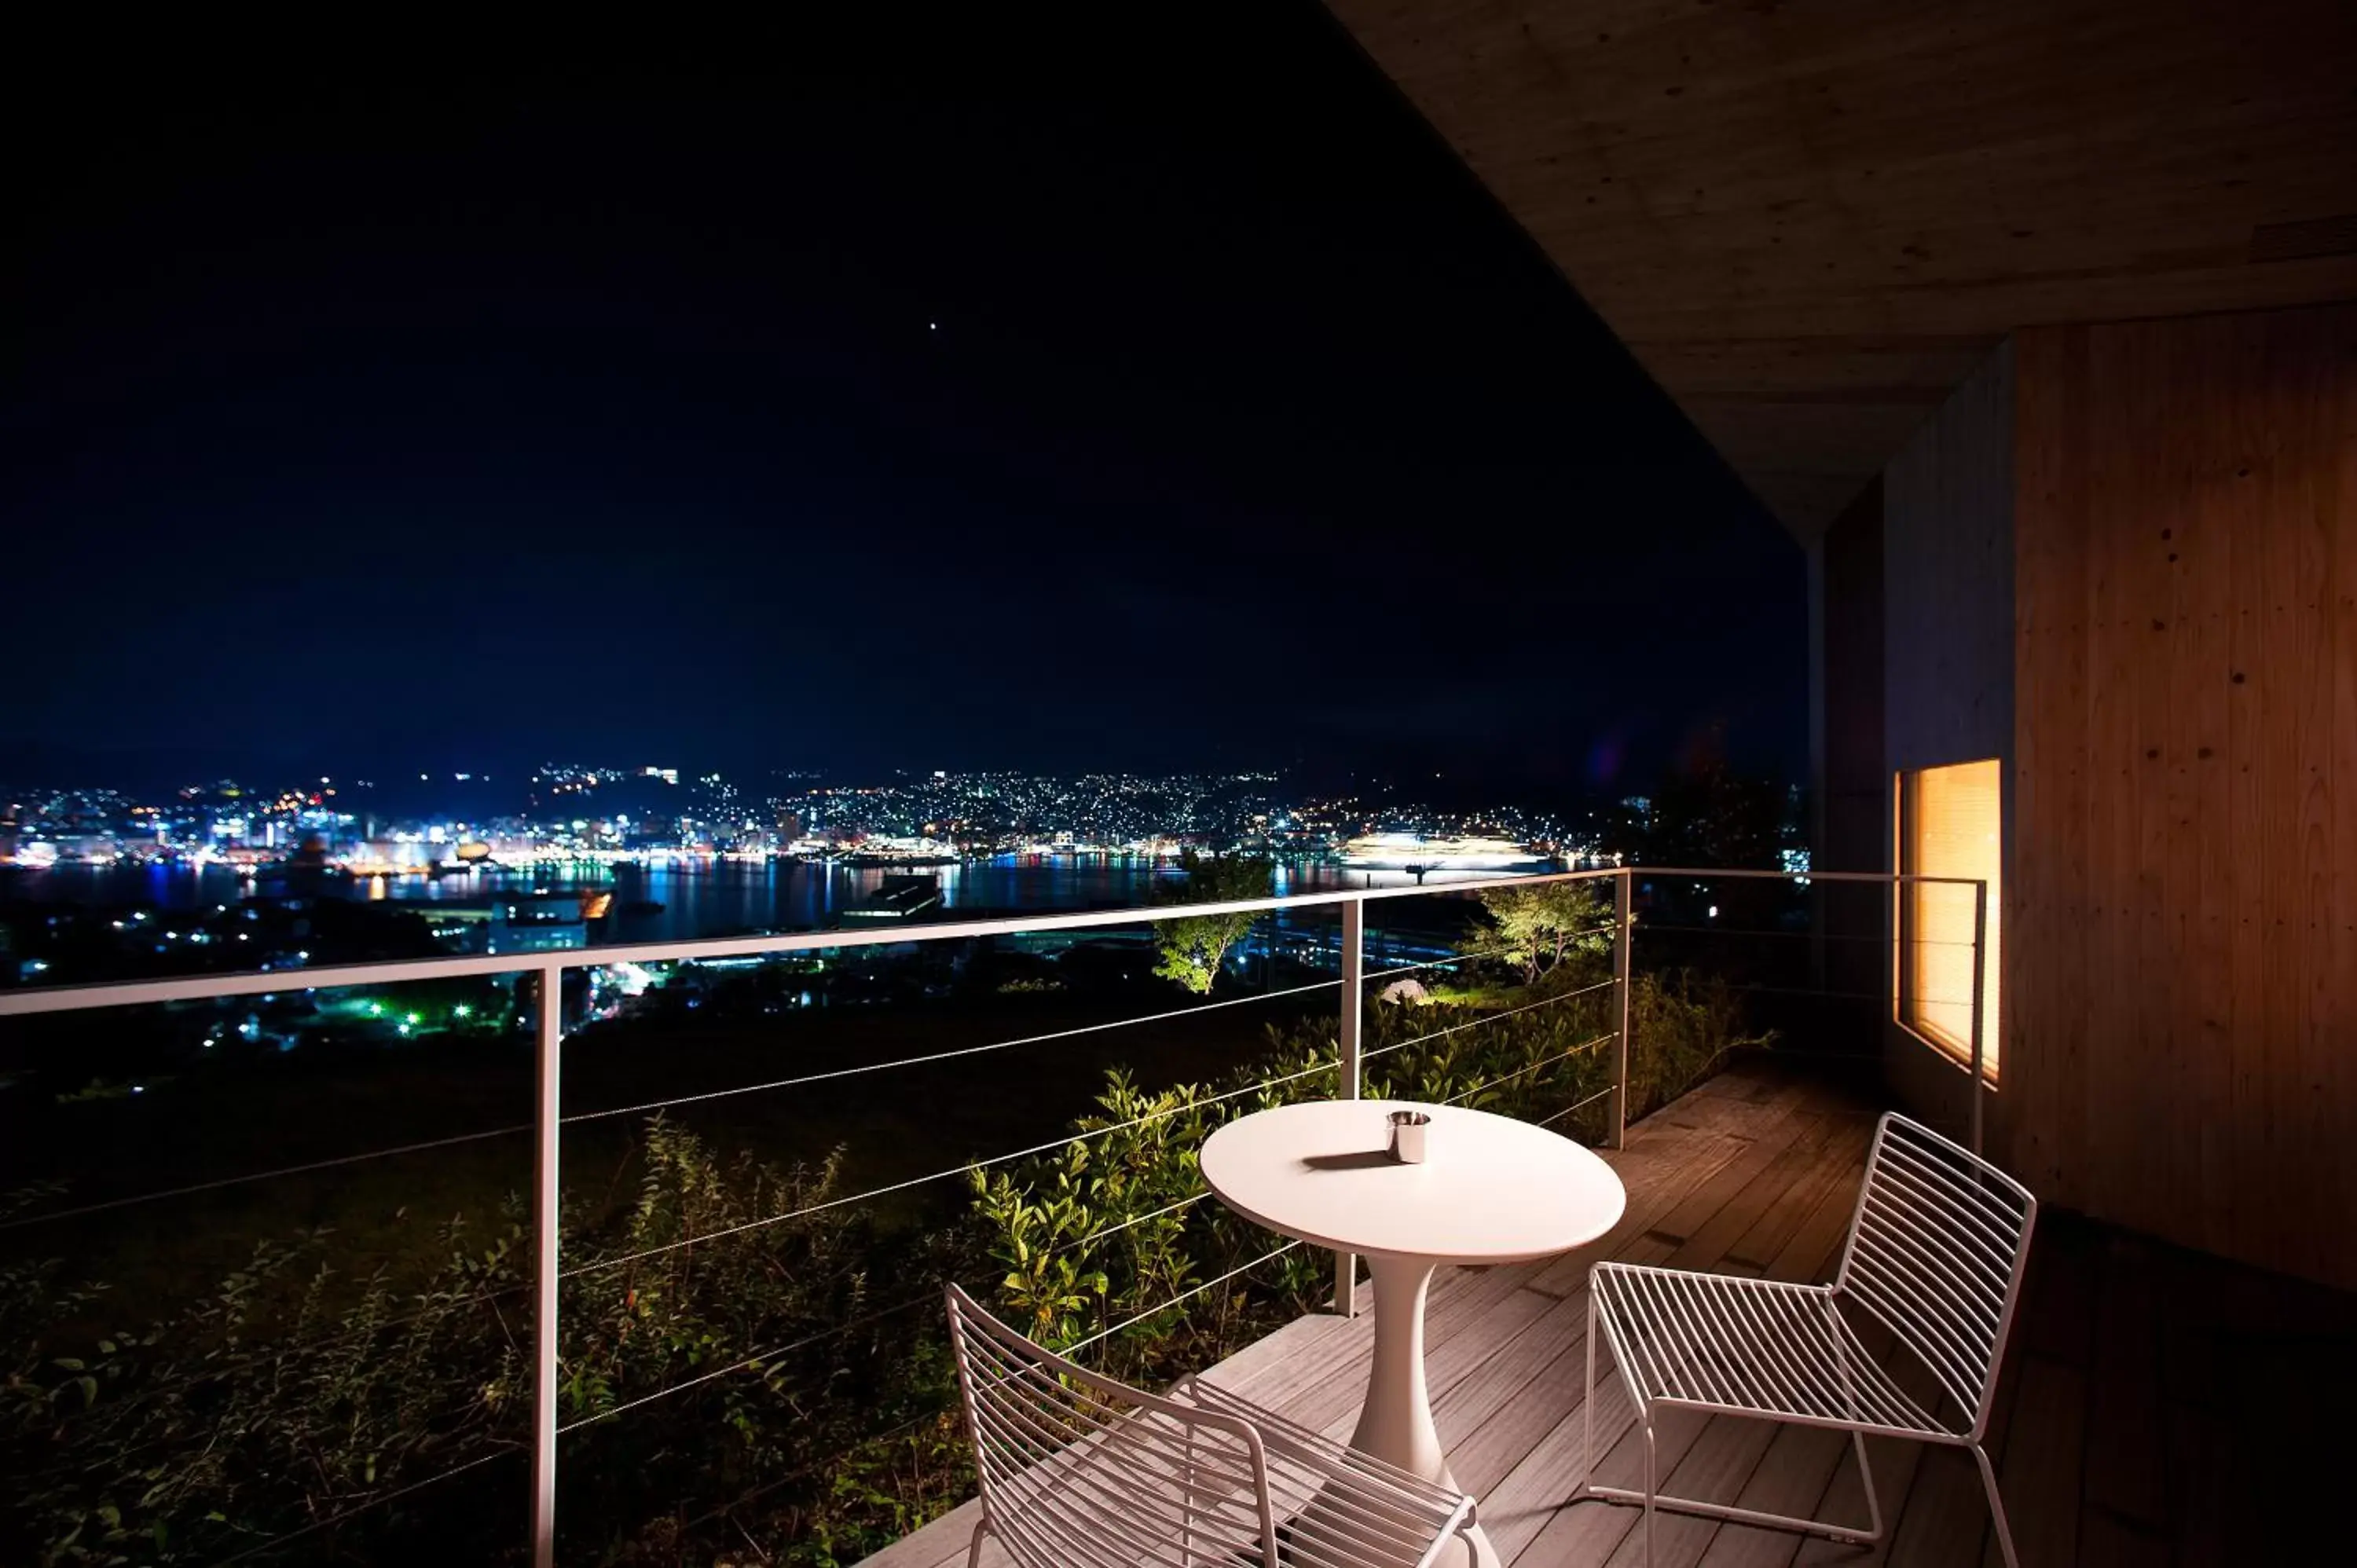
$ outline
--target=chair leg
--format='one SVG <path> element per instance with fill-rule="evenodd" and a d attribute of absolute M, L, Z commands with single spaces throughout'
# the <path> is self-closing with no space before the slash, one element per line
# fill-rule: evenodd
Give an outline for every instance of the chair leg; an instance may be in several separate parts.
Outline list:
<path fill-rule="evenodd" d="M 1596 1345 L 1597 1316 L 1592 1290 L 1587 1305 L 1587 1365 L 1585 1389 L 1585 1423 L 1583 1489 L 1592 1490 L 1595 1483 L 1595 1415 L 1597 1397 Z"/>
<path fill-rule="evenodd" d="M 1644 1451 L 1643 1563 L 1650 1568 L 1653 1559 L 1657 1456 L 1656 1435 L 1649 1410 L 1643 1429 Z"/>
<path fill-rule="evenodd" d="M 1658 1510 L 1682 1513 L 1740 1524 L 1819 1535 L 1846 1544 L 1862 1544 L 1880 1539 L 1882 1521 L 1861 1437 L 1853 1433 L 1867 1497 L 1871 1523 L 1865 1529 L 1818 1520 L 1780 1515 L 1702 1499 L 1658 1493 L 1653 1473 L 1654 1453 L 1653 1411 L 1641 1404 L 1639 1419 L 1646 1440 L 1646 1482 L 1642 1490 L 1589 1483 L 1587 1494 L 1600 1500 L 1644 1508 L 1649 1537 L 1652 1514 Z M 2019 1568 L 2009 1561 L 2007 1568 Z M 1717 1412 L 1731 1416 L 1741 1412 Z"/>
<path fill-rule="evenodd" d="M 1572 1497 L 1643 1507 L 1645 1550 L 1650 1563 L 1655 1511 L 1668 1510 L 1758 1527 L 1801 1531 L 1855 1545 L 1881 1540 L 1883 1524 L 1862 1434 L 1852 1433 L 1871 1520 L 1866 1530 L 1824 1521 L 1773 1514 L 1698 1499 L 1660 1495 L 1656 1487 L 1657 1437 L 1654 1408 L 1618 1363 L 1645 1444 L 1643 1489 L 1599 1485 L 1596 1476 L 1595 1412 L 1598 1398 L 1597 1356 L 1598 1307 L 1592 1286 L 1589 1297 L 1584 1436 L 1585 1480 Z M 1754 1413 L 1728 1410 L 1727 1415 Z M 2008 1556 L 2007 1568 L 2019 1568 Z"/>
<path fill-rule="evenodd" d="M 977 1522 L 972 1537 L 968 1561 L 968 1568 L 979 1568 L 984 1541 L 988 1530 L 987 1519 Z"/>
<path fill-rule="evenodd" d="M 1978 1466 L 1991 1509 L 1994 1524 L 2006 1568 L 2020 1568 L 1993 1466 L 1984 1449 L 1975 1443 L 1972 1450 Z"/>
<path fill-rule="evenodd" d="M 1853 1431 L 1852 1437 L 1863 1488 L 1869 1510 L 1869 1531 L 1862 1540 L 1866 1541 L 1878 1541 L 1882 1537 L 1884 1528 L 1876 1487 L 1869 1463 L 1863 1434 Z"/>

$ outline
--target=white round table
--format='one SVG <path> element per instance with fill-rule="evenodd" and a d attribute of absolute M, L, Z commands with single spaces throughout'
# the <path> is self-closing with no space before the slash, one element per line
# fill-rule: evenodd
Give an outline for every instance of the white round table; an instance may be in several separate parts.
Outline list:
<path fill-rule="evenodd" d="M 1367 1392 L 1351 1446 L 1459 1491 L 1441 1448 L 1430 1411 L 1424 1357 L 1425 1310 L 1430 1278 L 1438 1264 L 1503 1264 L 1550 1256 L 1593 1240 L 1620 1220 L 1627 1197 L 1617 1174 L 1593 1153 L 1559 1134 L 1521 1121 L 1457 1107 L 1361 1100 L 1308 1101 L 1250 1114 L 1216 1130 L 1201 1146 L 1200 1167 L 1206 1185 L 1235 1211 L 1279 1233 L 1369 1260 L 1374 1295 L 1374 1348 Z M 1388 1158 L 1389 1112 L 1418 1110 L 1431 1116 L 1426 1161 L 1409 1165 Z M 1479 1530 L 1472 1533 L 1476 1563 L 1497 1561 Z"/>

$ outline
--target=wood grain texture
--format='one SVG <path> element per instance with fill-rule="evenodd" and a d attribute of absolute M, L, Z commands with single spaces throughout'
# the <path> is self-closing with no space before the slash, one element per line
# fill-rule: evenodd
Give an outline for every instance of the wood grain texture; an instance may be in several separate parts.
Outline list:
<path fill-rule="evenodd" d="M 2357 1108 L 2357 306 L 2029 330 L 2017 337 L 2016 749 L 2007 887 L 2006 1136 L 2015 1167 L 2047 1198 L 2153 1235 L 2337 1284 L 2357 1288 L 2357 1182 L 2350 1155 Z"/>
<path fill-rule="evenodd" d="M 1804 541 L 1815 537 L 2009 329 L 2025 325 L 2266 308 L 2357 297 L 2357 254 L 2300 254 L 2357 205 L 2357 10 L 2341 0 L 1814 0 L 1805 5 L 1648 0 L 1327 0 L 1329 8 L 1760 495 Z M 2305 223 L 2310 245 L 2254 249 L 2255 229 Z"/>

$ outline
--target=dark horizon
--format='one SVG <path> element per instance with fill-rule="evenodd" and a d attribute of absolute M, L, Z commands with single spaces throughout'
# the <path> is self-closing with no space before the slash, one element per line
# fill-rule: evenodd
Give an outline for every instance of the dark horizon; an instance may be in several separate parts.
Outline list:
<path fill-rule="evenodd" d="M 19 677 L 0 728 L 0 760 L 185 754 L 516 767 L 554 757 L 695 758 L 721 768 L 1315 768 L 1471 776 L 1504 788 L 1625 789 L 1706 746 L 1791 779 L 1803 771 L 1803 556 L 1463 167 L 1323 13 L 1308 5 L 1196 14 L 1181 34 L 980 21 L 823 38 L 780 25 L 732 38 L 470 39 L 463 54 L 385 42 L 304 69 L 219 31 L 127 59 L 88 39 L 52 55 L 23 245 L 7 260 L 0 505 L 27 542 L 4 648 Z"/>

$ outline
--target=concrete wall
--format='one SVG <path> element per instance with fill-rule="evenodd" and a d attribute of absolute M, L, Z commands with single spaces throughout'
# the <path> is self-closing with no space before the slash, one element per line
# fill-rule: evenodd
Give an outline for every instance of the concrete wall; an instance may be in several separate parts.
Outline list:
<path fill-rule="evenodd" d="M 1900 770 L 1996 757 L 2011 768 L 2014 754 L 2015 356 L 2009 342 L 1987 359 L 1918 431 L 1888 467 L 1883 478 L 1883 667 L 1878 869 L 1892 866 L 1891 779 Z M 1890 1084 L 1900 1103 L 1943 1130 L 1960 1134 L 1969 1120 L 1966 1078 L 1933 1048 L 1893 1023 L 1886 1030 L 1885 1062 Z M 2006 879 L 2013 875 L 2012 791 L 2006 794 Z"/>
<path fill-rule="evenodd" d="M 1884 720 L 1883 489 L 1878 476 L 1837 518 L 1811 551 L 1812 633 L 1812 852 L 1818 870 L 1880 872 L 1889 855 Z M 1815 929 L 1824 934 L 1816 957 L 1815 983 L 1842 998 L 1876 997 L 1888 987 L 1889 954 L 1884 946 L 1890 904 L 1886 889 L 1874 885 L 1820 881 L 1812 885 Z M 1881 1012 L 1872 1002 L 1846 1002 L 1824 1010 L 1823 1049 L 1877 1054 L 1883 1048 Z"/>

